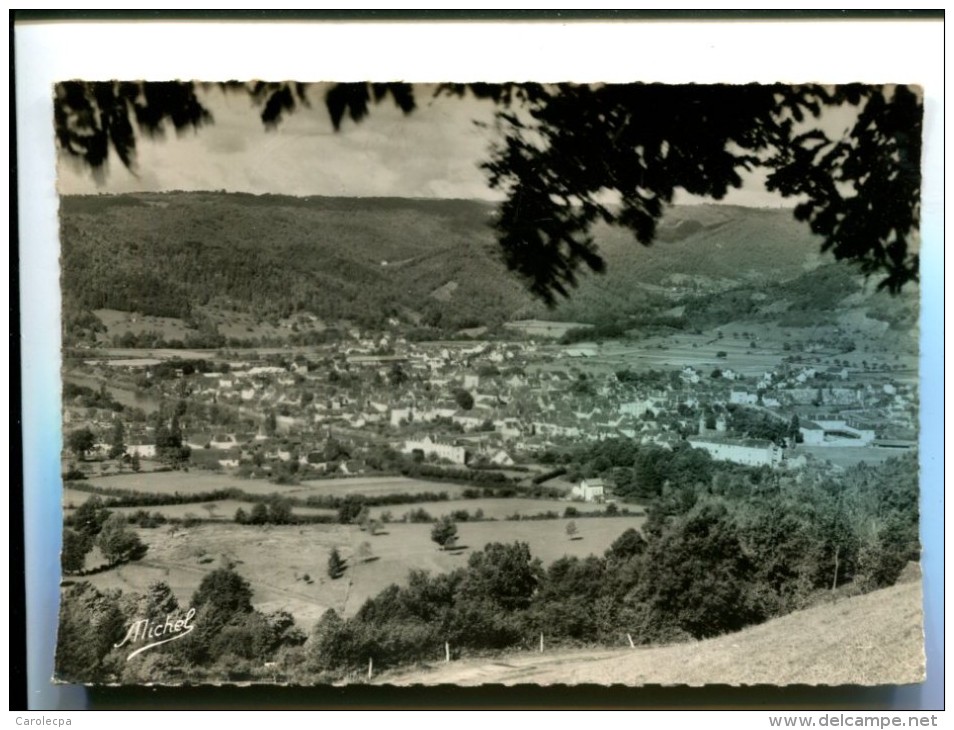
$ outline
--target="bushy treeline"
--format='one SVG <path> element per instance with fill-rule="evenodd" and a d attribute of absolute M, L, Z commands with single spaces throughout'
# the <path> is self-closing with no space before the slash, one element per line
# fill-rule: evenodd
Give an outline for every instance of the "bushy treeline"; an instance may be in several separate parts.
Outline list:
<path fill-rule="evenodd" d="M 533 646 L 542 632 L 549 644 L 601 644 L 652 643 L 715 636 L 781 615 L 839 592 L 861 592 L 893 584 L 909 561 L 918 560 L 917 477 L 913 459 L 905 459 L 878 470 L 860 467 L 841 481 L 752 490 L 750 485 L 668 484 L 652 509 L 643 534 L 629 529 L 601 556 L 565 557 L 545 568 L 524 543 L 492 544 L 470 556 L 467 566 L 441 576 L 413 571 L 406 587 L 392 586 L 366 603 L 353 618 L 345 620 L 330 610 L 305 645 L 302 667 L 311 672 L 344 672 L 365 666 L 370 657 L 379 668 L 441 658 L 446 641 L 457 651 L 474 652 Z"/>
<path fill-rule="evenodd" d="M 103 385 L 99 390 L 80 385 L 64 379 L 63 386 L 63 402 L 88 408 L 98 408 L 122 413 L 125 407 L 113 398 Z"/>
<path fill-rule="evenodd" d="M 795 415 L 791 421 L 786 421 L 772 415 L 750 408 L 730 404 L 727 409 L 729 414 L 729 427 L 733 432 L 755 438 L 769 440 L 781 446 L 797 443 L 800 436 L 798 419 Z"/>
<path fill-rule="evenodd" d="M 727 479 L 743 484 L 758 484 L 770 478 L 770 470 L 766 467 L 751 467 L 713 460 L 706 451 L 692 447 L 688 442 L 680 442 L 673 448 L 652 444 L 640 444 L 628 439 L 608 439 L 585 444 L 573 452 L 560 457 L 551 454 L 547 461 L 563 460 L 568 481 L 576 481 L 582 478 L 605 477 L 613 482 L 615 496 L 621 499 L 643 502 L 658 498 L 666 484 L 707 484 L 716 479 L 723 480 Z"/>
<path fill-rule="evenodd" d="M 63 537 L 63 545 L 61 553 L 61 566 L 64 573 L 81 574 L 87 571 L 86 560 L 94 546 L 98 548 L 106 562 L 106 566 L 111 566 L 134 560 L 138 560 L 146 554 L 147 548 L 136 533 L 129 528 L 129 523 L 123 515 L 111 512 L 98 497 L 93 497 L 77 509 L 66 522 Z"/>
<path fill-rule="evenodd" d="M 482 469 L 473 470 L 464 468 L 458 469 L 405 460 L 400 464 L 400 473 L 405 477 L 461 483 L 470 483 L 495 485 L 512 483 L 516 481 L 501 472 Z"/>
<path fill-rule="evenodd" d="M 68 488 L 86 492 L 105 497 L 109 497 L 108 504 L 112 507 L 147 507 L 207 502 L 230 499 L 253 501 L 264 498 L 258 495 L 250 495 L 237 488 L 226 488 L 201 492 L 163 494 L 142 492 L 121 488 L 96 485 L 85 482 L 78 484 L 71 481 L 65 484 Z"/>

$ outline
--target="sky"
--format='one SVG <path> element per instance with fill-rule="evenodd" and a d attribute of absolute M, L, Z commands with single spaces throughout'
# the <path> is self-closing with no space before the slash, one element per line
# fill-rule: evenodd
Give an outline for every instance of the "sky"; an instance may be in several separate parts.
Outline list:
<path fill-rule="evenodd" d="M 227 92 L 217 88 L 200 91 L 202 103 L 212 113 L 215 123 L 178 134 L 171 132 L 158 141 L 139 136 L 136 174 L 129 172 L 113 154 L 103 179 L 95 180 L 88 169 L 60 155 L 58 189 L 63 194 L 173 190 L 219 190 L 296 195 L 383 196 L 495 199 L 478 164 L 487 157 L 494 134 L 492 102 L 432 96 L 433 87 L 416 86 L 417 109 L 407 116 L 388 98 L 372 107 L 370 115 L 359 124 L 346 118 L 337 133 L 333 128 L 323 100 L 325 85 L 309 86 L 310 108 L 300 106 L 274 129 L 265 130 L 252 97 L 242 92 Z"/>
<path fill-rule="evenodd" d="M 307 87 L 311 107 L 300 106 L 274 129 L 265 130 L 253 99 L 242 91 L 225 91 L 218 87 L 199 89 L 200 100 L 213 115 L 214 123 L 178 134 L 171 130 L 160 140 L 139 135 L 136 170 L 130 173 L 112 152 L 107 169 L 96 177 L 79 161 L 60 153 L 57 188 L 62 195 L 177 190 L 222 190 L 257 194 L 270 193 L 300 196 L 381 196 L 501 200 L 502 195 L 489 187 L 480 163 L 488 158 L 492 142 L 499 137 L 493 128 L 493 103 L 472 98 L 434 97 L 432 85 L 415 85 L 418 108 L 407 116 L 388 98 L 371 108 L 371 114 L 358 124 L 346 118 L 338 132 L 333 129 L 323 99 L 327 85 L 318 84 Z M 788 206 L 792 203 L 764 190 L 762 176 L 752 174 L 741 189 L 731 191 L 722 202 L 755 206 Z M 692 204 L 712 200 L 677 194 L 676 202 Z"/>

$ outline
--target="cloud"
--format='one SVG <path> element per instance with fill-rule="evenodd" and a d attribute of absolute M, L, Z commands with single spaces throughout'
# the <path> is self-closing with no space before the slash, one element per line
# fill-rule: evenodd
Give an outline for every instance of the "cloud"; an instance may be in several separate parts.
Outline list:
<path fill-rule="evenodd" d="M 370 115 L 358 125 L 347 119 L 338 133 L 333 130 L 323 102 L 323 87 L 316 86 L 311 89 L 311 107 L 300 107 L 275 129 L 266 131 L 260 120 L 258 109 L 244 93 L 226 93 L 216 89 L 202 92 L 202 100 L 216 120 L 196 131 L 154 139 L 140 137 L 138 156 L 139 177 L 133 176 L 113 159 L 98 186 L 88 172 L 62 169 L 62 192 L 126 192 L 130 191 L 223 189 L 261 194 L 439 197 L 493 197 L 478 163 L 486 157 L 489 144 L 489 131 L 474 126 L 473 119 L 490 120 L 493 106 L 486 102 L 446 98 L 432 99 L 429 87 L 418 90 L 419 108 L 407 116 L 388 100 L 373 106 Z"/>

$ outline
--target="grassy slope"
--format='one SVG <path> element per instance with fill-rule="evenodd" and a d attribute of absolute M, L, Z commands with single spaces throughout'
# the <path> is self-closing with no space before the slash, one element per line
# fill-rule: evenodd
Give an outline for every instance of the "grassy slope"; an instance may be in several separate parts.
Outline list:
<path fill-rule="evenodd" d="M 512 655 L 498 660 L 464 660 L 448 666 L 437 665 L 430 671 L 418 670 L 384 675 L 377 681 L 404 685 L 453 683 L 459 685 L 494 684 L 626 684 L 699 685 L 708 684 L 751 685 L 755 684 L 864 685 L 915 683 L 924 679 L 922 596 L 920 580 L 804 610 L 733 634 L 699 642 L 662 647 L 612 650 L 586 650 Z"/>

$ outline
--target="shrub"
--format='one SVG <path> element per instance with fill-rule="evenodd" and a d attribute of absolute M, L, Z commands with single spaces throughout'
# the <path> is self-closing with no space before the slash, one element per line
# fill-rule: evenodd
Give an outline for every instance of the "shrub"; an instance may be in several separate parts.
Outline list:
<path fill-rule="evenodd" d="M 438 521 L 431 530 L 431 539 L 443 549 L 445 549 L 455 541 L 457 537 L 458 531 L 456 524 L 450 517 L 446 516 Z"/>
<path fill-rule="evenodd" d="M 344 573 L 345 567 L 345 563 L 336 547 L 332 548 L 332 549 L 328 559 L 327 570 L 328 575 L 333 579 L 337 579 Z"/>

